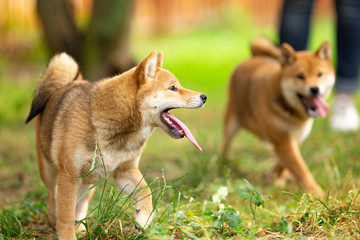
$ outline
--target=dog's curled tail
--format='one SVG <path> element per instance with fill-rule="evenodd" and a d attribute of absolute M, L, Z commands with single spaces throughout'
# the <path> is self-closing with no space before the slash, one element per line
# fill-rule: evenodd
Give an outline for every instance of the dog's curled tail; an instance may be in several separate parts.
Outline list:
<path fill-rule="evenodd" d="M 276 59 L 280 59 L 281 54 L 281 50 L 272 42 L 266 38 L 262 37 L 257 37 L 253 39 L 251 43 L 251 51 L 253 56 L 268 56 Z"/>
<path fill-rule="evenodd" d="M 26 124 L 33 119 L 37 115 L 43 111 L 45 107 L 47 102 L 53 93 L 59 89 L 69 84 L 80 76 L 79 69 L 78 65 L 73 58 L 65 53 L 61 53 L 54 56 L 49 63 L 44 73 L 42 78 L 38 84 L 34 96 L 30 112 L 26 120 Z"/>

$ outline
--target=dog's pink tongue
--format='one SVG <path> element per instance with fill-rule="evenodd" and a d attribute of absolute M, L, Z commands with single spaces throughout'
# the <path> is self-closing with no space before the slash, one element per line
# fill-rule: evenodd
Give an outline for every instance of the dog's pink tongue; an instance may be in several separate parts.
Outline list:
<path fill-rule="evenodd" d="M 193 143 L 197 149 L 201 152 L 202 152 L 202 149 L 198 144 L 196 140 L 191 133 L 187 126 L 174 116 L 172 114 L 165 112 L 165 117 L 169 118 L 170 120 L 174 122 L 183 130 L 185 135 L 191 143 Z"/>
<path fill-rule="evenodd" d="M 316 107 L 320 116 L 323 118 L 325 118 L 327 115 L 329 111 L 329 107 L 327 103 L 325 101 L 321 96 L 317 96 L 311 99 L 313 103 Z"/>

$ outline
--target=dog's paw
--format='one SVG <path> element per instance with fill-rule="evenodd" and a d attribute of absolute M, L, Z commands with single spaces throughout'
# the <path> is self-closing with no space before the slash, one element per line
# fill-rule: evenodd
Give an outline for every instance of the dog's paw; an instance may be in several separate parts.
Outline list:
<path fill-rule="evenodd" d="M 311 186 L 306 188 L 305 190 L 309 193 L 316 197 L 317 197 L 321 198 L 325 196 L 325 192 L 321 189 L 321 187 L 316 184 L 316 185 Z"/>
<path fill-rule="evenodd" d="M 142 227 L 137 224 L 135 224 L 135 230 L 136 234 L 138 234 L 142 233 L 143 229 L 141 228 Z"/>
<path fill-rule="evenodd" d="M 86 230 L 86 228 L 84 224 L 82 223 L 78 223 L 80 224 L 76 224 L 75 227 L 75 231 L 76 233 L 85 232 Z"/>
<path fill-rule="evenodd" d="M 283 188 L 286 187 L 287 179 L 280 177 L 279 177 L 273 181 L 273 185 L 277 187 Z"/>
<path fill-rule="evenodd" d="M 141 209 L 139 208 L 135 210 L 135 220 L 139 226 L 135 226 L 141 229 L 146 229 L 149 225 L 151 222 L 153 217 L 151 213 L 150 211 L 150 213 L 144 209 Z"/>
<path fill-rule="evenodd" d="M 268 183 L 272 183 L 274 186 L 283 188 L 286 187 L 287 182 L 295 179 L 293 177 L 292 175 L 288 169 L 284 169 L 278 176 L 278 173 L 276 171 L 272 170 L 269 171 L 266 176 L 266 180 Z"/>

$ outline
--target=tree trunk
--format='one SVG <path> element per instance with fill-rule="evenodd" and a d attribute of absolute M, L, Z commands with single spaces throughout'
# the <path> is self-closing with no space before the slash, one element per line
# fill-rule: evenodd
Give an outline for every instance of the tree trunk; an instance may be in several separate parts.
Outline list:
<path fill-rule="evenodd" d="M 72 10 L 71 5 L 68 0 L 37 0 L 37 7 L 40 18 L 43 24 L 44 32 L 51 54 L 64 51 L 71 55 L 79 62 L 81 71 L 84 77 L 92 81 L 124 72 L 136 65 L 135 61 L 131 58 L 129 50 L 129 37 L 131 20 L 133 9 L 133 0 L 94 0 L 92 15 L 88 28 L 83 36 L 76 27 Z"/>
<path fill-rule="evenodd" d="M 92 18 L 87 32 L 85 36 L 83 48 L 83 53 L 81 61 L 83 67 L 84 73 L 88 74 L 89 78 L 92 79 L 100 78 L 109 74 L 114 74 L 123 72 L 135 65 L 129 53 L 129 44 L 130 20 L 132 16 L 133 8 L 133 1 L 129 0 L 94 0 Z"/>
<path fill-rule="evenodd" d="M 80 55 L 80 46 L 81 38 L 80 34 L 75 25 L 73 13 L 71 4 L 67 1 L 61 0 L 37 0 L 37 9 L 39 16 L 42 21 L 45 37 L 47 43 L 50 51 L 52 55 L 56 53 L 64 51 L 71 55 L 76 59 L 78 59 Z"/>

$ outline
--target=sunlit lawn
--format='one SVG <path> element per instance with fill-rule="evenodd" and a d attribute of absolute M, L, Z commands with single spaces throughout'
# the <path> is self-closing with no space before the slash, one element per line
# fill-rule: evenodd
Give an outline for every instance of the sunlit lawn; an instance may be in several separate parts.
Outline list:
<path fill-rule="evenodd" d="M 250 27 L 243 18 L 236 22 L 226 22 L 187 32 L 167 34 L 159 36 L 143 36 L 139 34 L 133 35 L 132 48 L 133 54 L 139 60 L 148 55 L 152 49 L 164 51 L 164 67 L 176 75 L 184 87 L 203 92 L 209 97 L 205 108 L 189 110 L 173 110 L 172 113 L 185 122 L 189 127 L 204 151 L 200 153 L 187 139 L 177 140 L 171 139 L 162 130 L 157 130 L 150 139 L 141 160 L 141 169 L 148 182 L 158 179 L 152 186 L 157 197 L 162 189 L 165 193 L 158 198 L 157 212 L 153 225 L 142 235 L 130 234 L 134 228 L 125 227 L 122 232 L 118 221 L 112 226 L 106 220 L 101 228 L 92 228 L 93 232 L 86 235 L 86 239 L 94 239 L 98 236 L 129 238 L 169 239 L 171 237 L 183 239 L 196 238 L 220 238 L 293 237 L 298 240 L 300 236 L 307 238 L 360 238 L 359 215 L 360 200 L 356 197 L 359 192 L 360 176 L 360 149 L 358 145 L 360 136 L 356 133 L 335 133 L 329 130 L 327 119 L 316 119 L 312 132 L 301 148 L 302 154 L 315 178 L 329 195 L 327 199 L 321 201 L 302 194 L 302 189 L 291 181 L 284 189 L 278 188 L 265 181 L 265 174 L 271 167 L 275 159 L 271 149 L 248 133 L 242 132 L 236 137 L 230 156 L 231 165 L 224 174 L 218 171 L 219 150 L 222 142 L 221 130 L 228 78 L 236 64 L 250 56 L 249 42 L 256 35 L 263 34 L 276 40 L 276 32 L 273 28 L 260 29 L 256 27 Z M 5 234 L 7 221 L 16 226 L 22 223 L 21 232 L 15 239 L 29 238 L 41 235 L 45 238 L 52 236 L 46 229 L 46 212 L 43 202 L 46 193 L 44 185 L 40 182 L 34 150 L 34 124 L 24 125 L 24 120 L 30 107 L 31 97 L 38 79 L 20 79 L 13 81 L 7 67 L 9 63 L 5 60 L 0 60 L 0 190 L 1 197 L 0 202 L 3 212 L 0 216 L 0 234 Z M 265 199 L 264 207 L 255 208 L 256 222 L 250 209 L 249 202 L 236 193 L 245 186 L 243 179 L 247 179 L 261 193 L 270 197 Z M 311 50 L 315 48 L 325 39 L 332 39 L 332 24 L 328 21 L 318 21 L 310 45 Z M 220 225 L 221 217 L 212 219 L 219 211 L 220 201 L 224 206 L 223 213 L 230 214 L 232 208 L 241 221 L 236 227 L 225 220 L 224 224 Z M 228 195 L 218 202 L 213 202 L 212 197 L 220 187 L 227 187 Z M 109 186 L 102 195 L 102 185 L 91 208 L 96 208 L 99 200 L 111 195 Z M 120 218 L 124 226 L 131 222 L 132 208 L 128 210 Z M 45 60 L 40 66 L 46 67 Z M 103 229 L 109 226 L 108 233 Z"/>

